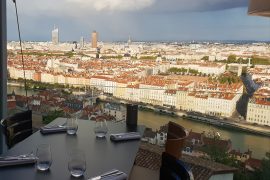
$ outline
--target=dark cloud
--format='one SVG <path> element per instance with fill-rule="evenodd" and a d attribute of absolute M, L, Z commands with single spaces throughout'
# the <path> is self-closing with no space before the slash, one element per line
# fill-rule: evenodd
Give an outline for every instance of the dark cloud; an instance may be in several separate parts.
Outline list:
<path fill-rule="evenodd" d="M 151 7 L 147 8 L 153 12 L 164 12 L 168 13 L 183 12 L 193 12 L 212 11 L 222 10 L 240 7 L 247 7 L 248 3 L 248 0 L 156 0 L 154 4 Z"/>
<path fill-rule="evenodd" d="M 106 13 L 131 12 L 148 12 L 148 11 L 157 13 L 162 12 L 172 12 L 203 11 L 220 10 L 233 8 L 240 7 L 246 7 L 248 3 L 248 0 L 48 0 L 42 1 L 24 0 L 18 1 L 18 6 L 24 9 L 24 13 L 31 14 L 42 14 L 40 13 L 55 14 L 74 15 L 78 16 L 87 14 Z M 13 3 L 10 0 L 9 4 Z"/>
<path fill-rule="evenodd" d="M 71 40 L 79 40 L 80 36 L 84 36 L 88 40 L 90 40 L 90 32 L 96 29 L 100 35 L 100 40 L 105 41 L 126 40 L 130 34 L 134 39 L 139 41 L 148 40 L 194 40 L 203 39 L 207 40 L 230 39 L 258 39 L 265 39 L 269 40 L 269 24 L 265 19 L 261 20 L 254 17 L 248 17 L 246 7 L 249 0 L 46 0 L 42 1 L 34 0 L 17 0 L 18 4 L 19 16 L 21 24 L 22 36 L 24 40 L 35 40 L 50 41 L 52 29 L 55 23 L 60 30 L 60 37 L 62 41 Z M 18 39 L 14 6 L 11 0 L 8 3 L 8 36 L 9 40 L 16 40 Z M 263 26 L 265 28 L 254 28 Z"/>

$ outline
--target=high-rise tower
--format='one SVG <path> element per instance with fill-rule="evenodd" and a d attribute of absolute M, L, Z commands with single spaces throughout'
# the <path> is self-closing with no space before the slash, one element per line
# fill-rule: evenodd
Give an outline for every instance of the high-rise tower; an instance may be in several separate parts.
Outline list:
<path fill-rule="evenodd" d="M 82 49 L 84 46 L 84 39 L 83 35 L 80 39 L 80 48 Z"/>
<path fill-rule="evenodd" d="M 54 44 L 58 44 L 59 42 L 59 29 L 54 26 L 54 29 L 52 31 L 52 43 Z"/>
<path fill-rule="evenodd" d="M 92 39 L 92 48 L 97 48 L 98 34 L 96 31 L 93 31 L 92 34 L 91 39 L 92 37 L 91 41 Z"/>
<path fill-rule="evenodd" d="M 130 44 L 131 46 L 131 38 L 130 35 L 128 40 L 127 42 L 129 46 Z"/>

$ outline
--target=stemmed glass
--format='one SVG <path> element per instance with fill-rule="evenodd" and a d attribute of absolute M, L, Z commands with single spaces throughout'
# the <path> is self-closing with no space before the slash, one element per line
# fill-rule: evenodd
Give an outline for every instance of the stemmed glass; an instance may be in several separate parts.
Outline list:
<path fill-rule="evenodd" d="M 46 144 L 42 144 L 38 146 L 37 149 L 36 156 L 37 154 L 37 169 L 41 171 L 45 171 L 49 169 L 52 163 L 52 158 L 50 145 Z"/>
<path fill-rule="evenodd" d="M 72 176 L 77 177 L 79 177 L 83 175 L 86 169 L 86 164 L 85 155 L 83 151 L 78 149 L 75 149 L 70 152 L 69 157 L 68 168 Z"/>

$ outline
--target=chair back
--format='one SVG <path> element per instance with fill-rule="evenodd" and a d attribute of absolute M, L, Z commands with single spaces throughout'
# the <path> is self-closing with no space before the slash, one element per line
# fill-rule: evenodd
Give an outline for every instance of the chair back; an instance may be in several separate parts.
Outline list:
<path fill-rule="evenodd" d="M 160 180 L 194 180 L 194 178 L 192 173 L 190 170 L 181 160 L 177 159 L 173 156 L 165 152 L 163 152 L 162 157 L 162 161 L 160 171 Z"/>
<path fill-rule="evenodd" d="M 185 141 L 188 135 L 188 133 L 185 129 L 184 127 L 180 126 L 180 125 L 173 122 L 169 122 L 168 125 L 168 129 L 167 138 L 165 146 L 165 152 L 173 156 L 178 159 L 181 157 L 183 148 L 184 146 Z"/>
<path fill-rule="evenodd" d="M 6 135 L 6 143 L 8 147 L 9 148 L 10 148 L 19 142 L 23 140 L 32 134 L 32 112 L 33 111 L 29 110 L 28 111 L 17 113 L 1 121 L 1 127 L 2 125 L 4 132 L 5 137 Z"/>

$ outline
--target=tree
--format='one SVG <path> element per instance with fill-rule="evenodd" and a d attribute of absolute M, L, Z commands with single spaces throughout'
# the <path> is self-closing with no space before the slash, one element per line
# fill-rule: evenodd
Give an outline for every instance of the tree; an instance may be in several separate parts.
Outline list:
<path fill-rule="evenodd" d="M 270 65 L 270 60 L 268 59 L 255 56 L 252 56 L 251 60 L 251 64 L 256 65 Z"/>
<path fill-rule="evenodd" d="M 262 160 L 261 167 L 260 169 L 255 171 L 254 175 L 256 179 L 264 180 L 268 180 L 270 176 L 270 152 L 267 152 L 266 155 L 266 157 Z"/>
<path fill-rule="evenodd" d="M 141 56 L 140 59 L 143 60 L 154 60 L 158 57 L 156 56 Z"/>
<path fill-rule="evenodd" d="M 227 58 L 228 63 L 236 63 L 237 62 L 236 59 L 236 55 L 232 55 L 228 56 L 228 60 Z"/>
<path fill-rule="evenodd" d="M 200 60 L 204 60 L 208 61 L 209 60 L 209 56 L 205 56 Z"/>
<path fill-rule="evenodd" d="M 57 118 L 59 117 L 63 117 L 64 116 L 64 112 L 61 110 L 56 111 L 58 110 L 56 110 L 54 111 L 49 112 L 47 116 L 43 116 L 43 119 L 42 120 L 44 124 L 47 124 L 51 122 Z"/>
<path fill-rule="evenodd" d="M 208 155 L 211 161 L 217 162 L 223 164 L 234 167 L 238 167 L 238 165 L 237 161 L 234 157 L 230 156 L 228 152 L 223 148 L 219 146 L 218 145 L 218 141 L 220 140 L 220 136 L 218 135 L 214 132 L 210 132 L 209 134 L 209 138 L 213 139 L 214 143 L 205 147 L 204 150 Z"/>

